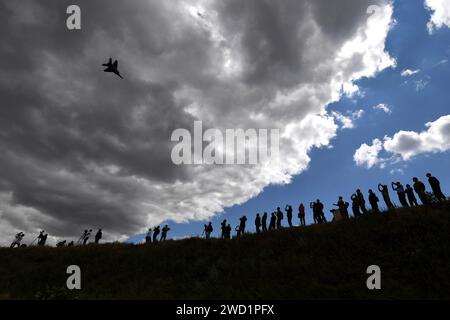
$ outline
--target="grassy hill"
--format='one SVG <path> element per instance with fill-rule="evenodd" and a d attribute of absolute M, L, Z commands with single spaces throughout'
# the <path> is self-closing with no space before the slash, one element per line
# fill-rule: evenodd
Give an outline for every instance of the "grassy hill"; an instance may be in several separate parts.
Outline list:
<path fill-rule="evenodd" d="M 192 239 L 169 241 L 156 245 L 137 245 L 121 244 L 89 245 L 85 247 L 0 249 L 0 299 L 35 298 L 39 299 L 58 298 L 94 299 L 99 298 L 195 299 L 316 299 L 320 298 L 369 299 L 382 299 L 450 298 L 450 203 L 434 208 L 404 209 L 389 213 L 373 214 L 357 219 L 301 228 L 293 228 L 270 232 L 260 235 L 249 235 L 237 240 L 213 240 Z M 82 290 L 73 292 L 65 289 L 67 265 L 78 264 L 82 271 Z M 366 267 L 374 264 L 381 267 L 381 290 L 370 291 L 366 287 Z"/>

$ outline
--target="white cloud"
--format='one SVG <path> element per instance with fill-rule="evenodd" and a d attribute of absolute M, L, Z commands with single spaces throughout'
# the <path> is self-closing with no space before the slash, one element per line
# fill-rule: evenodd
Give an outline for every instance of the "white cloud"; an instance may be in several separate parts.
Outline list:
<path fill-rule="evenodd" d="M 420 69 L 414 70 L 406 69 L 402 71 L 401 74 L 402 77 L 406 77 L 411 76 L 420 72 Z"/>
<path fill-rule="evenodd" d="M 400 160 L 407 161 L 416 156 L 422 154 L 444 152 L 450 150 L 450 115 L 446 115 L 441 117 L 435 121 L 426 123 L 427 130 L 421 132 L 407 131 L 402 130 L 398 132 L 391 137 L 385 136 L 383 142 L 378 139 L 374 139 L 371 147 L 364 143 L 356 151 L 354 155 L 354 160 L 358 166 L 363 166 L 370 168 L 381 163 L 386 163 L 386 161 L 398 162 Z M 382 151 L 389 155 L 389 158 L 384 158 L 379 155 Z"/>
<path fill-rule="evenodd" d="M 437 153 L 446 151 L 450 149 L 450 115 L 440 117 L 440 118 L 433 122 L 426 123 L 427 130 L 418 133 L 413 131 L 400 131 L 391 138 L 388 137 L 384 139 L 384 149 L 388 152 L 400 155 L 404 160 L 408 160 L 414 156 L 424 153 Z"/>
<path fill-rule="evenodd" d="M 353 157 L 354 160 L 358 166 L 364 166 L 369 169 L 374 166 L 382 164 L 383 160 L 379 157 L 379 153 L 381 152 L 383 148 L 382 141 L 378 139 L 374 139 L 372 142 L 372 145 L 362 144 L 356 151 Z"/>
<path fill-rule="evenodd" d="M 353 129 L 355 126 L 355 121 L 363 116 L 364 112 L 365 111 L 361 109 L 353 112 L 348 110 L 346 115 L 345 115 L 339 112 L 333 111 L 331 113 L 332 116 L 338 121 L 342 124 L 340 129 Z"/>
<path fill-rule="evenodd" d="M 425 89 L 429 83 L 429 80 L 423 79 L 419 79 L 421 80 L 414 81 L 415 89 L 418 92 Z"/>
<path fill-rule="evenodd" d="M 448 61 L 448 59 L 442 59 L 442 60 L 435 64 L 434 67 L 436 67 L 447 63 Z"/>
<path fill-rule="evenodd" d="M 383 112 L 387 114 L 391 114 L 392 112 L 391 107 L 389 105 L 382 103 L 372 107 L 374 110 L 378 110 Z"/>
<path fill-rule="evenodd" d="M 9 231 L 1 235 L 10 238 L 17 228 L 31 233 L 41 227 L 60 237 L 78 235 L 79 229 L 100 224 L 108 235 L 119 237 L 144 231 L 146 227 L 169 219 L 178 222 L 207 219 L 229 206 L 240 204 L 259 194 L 267 185 L 289 183 L 293 176 L 306 170 L 310 161 L 308 153 L 314 148 L 328 147 L 338 128 L 336 120 L 349 129 L 362 112 L 334 117 L 327 113 L 326 106 L 340 99 L 343 94 L 355 94 L 358 90 L 354 82 L 363 77 L 373 77 L 380 71 L 396 64 L 385 50 L 385 39 L 392 25 L 392 1 L 345 0 L 347 10 L 334 10 L 328 1 L 304 0 L 271 2 L 249 1 L 244 7 L 241 0 L 218 1 L 166 2 L 147 0 L 108 4 L 110 14 L 102 15 L 100 10 L 90 10 L 98 28 L 72 43 L 62 27 L 59 35 L 46 23 L 20 28 L 19 22 L 0 21 L 2 30 L 14 25 L 16 32 L 5 32 L 10 50 L 0 51 L 0 63 L 8 61 L 0 76 L 0 92 L 15 99 L 11 103 L 1 102 L 8 118 L 0 118 L 2 130 L 0 165 L 0 194 L 5 200 L 1 209 L 1 225 Z M 205 126 L 217 128 L 281 128 L 280 153 L 284 158 L 255 166 L 172 166 L 170 162 L 170 134 L 173 129 L 190 127 L 194 120 L 202 120 Z M 91 70 L 101 57 L 109 57 L 111 51 L 119 57 L 125 81 Z M 56 9 L 45 2 L 29 2 L 38 6 L 51 17 Z M 365 8 L 374 2 L 379 4 L 377 12 L 369 17 Z M 86 6 L 102 6 L 106 3 L 86 1 Z M 20 99 L 16 97 L 13 84 L 21 88 Z M 16 51 L 12 56 L 13 40 L 18 42 Z M 67 65 L 68 56 L 78 62 Z M 16 7 L 16 2 L 9 1 L 7 6 Z M 21 70 L 24 65 L 33 70 Z"/>
<path fill-rule="evenodd" d="M 430 20 L 427 24 L 427 27 L 430 34 L 435 30 L 440 28 L 444 26 L 450 27 L 450 0 L 425 0 L 425 7 L 432 12 Z"/>
<path fill-rule="evenodd" d="M 388 172 L 392 175 L 398 174 L 403 175 L 404 175 L 404 170 L 401 168 L 394 168 L 396 169 L 392 169 Z"/>

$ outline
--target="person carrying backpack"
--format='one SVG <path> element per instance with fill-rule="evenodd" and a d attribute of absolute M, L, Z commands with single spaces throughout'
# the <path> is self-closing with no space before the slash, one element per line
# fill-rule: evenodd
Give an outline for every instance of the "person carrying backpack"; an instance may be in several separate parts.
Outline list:
<path fill-rule="evenodd" d="M 204 229 L 205 237 L 206 239 L 210 239 L 211 234 L 213 231 L 213 229 L 212 222 L 209 222 L 208 225 L 204 225 Z"/>

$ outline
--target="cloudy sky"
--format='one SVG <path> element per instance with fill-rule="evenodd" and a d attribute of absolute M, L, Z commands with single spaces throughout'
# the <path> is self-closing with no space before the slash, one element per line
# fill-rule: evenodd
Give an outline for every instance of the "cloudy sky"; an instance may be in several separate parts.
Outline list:
<path fill-rule="evenodd" d="M 235 225 L 240 215 L 272 210 L 276 207 L 320 198 L 329 206 L 341 194 L 347 199 L 357 187 L 366 190 L 381 181 L 408 180 L 431 171 L 440 177 L 445 191 L 450 192 L 450 181 L 448 177 L 450 122 L 449 102 L 450 5 L 448 0 L 300 0 L 272 1 L 250 0 L 134 1 L 78 0 L 82 15 L 82 30 L 70 31 L 66 28 L 66 9 L 73 1 L 42 0 L 0 1 L 0 147 L 0 244 L 7 244 L 15 232 L 24 231 L 31 240 L 38 229 L 44 229 L 56 238 L 76 239 L 83 229 L 103 227 L 107 240 L 132 238 L 136 242 L 147 227 L 163 223 L 172 224 L 171 235 L 177 237 L 199 234 L 205 220 L 217 221 L 226 218 Z M 195 120 L 202 120 L 204 128 L 280 128 L 280 159 L 255 166 L 225 165 L 220 166 L 174 165 L 171 160 L 171 133 L 178 128 L 191 129 Z M 119 60 L 119 69 L 125 80 L 103 72 L 101 65 L 110 57 Z"/>

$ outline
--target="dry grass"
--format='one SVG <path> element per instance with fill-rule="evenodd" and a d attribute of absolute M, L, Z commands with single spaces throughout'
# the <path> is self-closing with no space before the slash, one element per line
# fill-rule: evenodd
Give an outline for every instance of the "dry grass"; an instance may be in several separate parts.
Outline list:
<path fill-rule="evenodd" d="M 198 299 L 339 299 L 433 299 L 450 298 L 450 203 L 438 207 L 397 210 L 391 213 L 371 214 L 359 219 L 300 228 L 285 229 L 259 235 L 248 235 L 238 240 L 218 240 L 187 239 L 178 241 L 168 241 L 155 246 L 121 244 L 89 245 L 85 247 L 0 249 L 0 299 Z M 65 289 L 67 265 L 78 264 L 82 271 L 82 290 L 74 292 Z M 366 267 L 373 264 L 379 265 L 382 272 L 382 291 L 369 291 L 366 287 Z"/>

